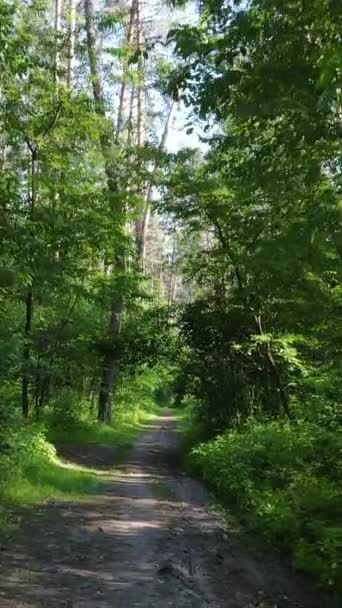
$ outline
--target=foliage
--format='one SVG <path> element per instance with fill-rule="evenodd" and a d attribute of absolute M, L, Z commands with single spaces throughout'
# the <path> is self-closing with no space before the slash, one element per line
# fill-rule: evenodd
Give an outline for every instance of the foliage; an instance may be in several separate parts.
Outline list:
<path fill-rule="evenodd" d="M 185 345 L 185 365 L 180 374 L 183 392 L 196 396 L 195 415 L 215 438 L 192 449 L 191 462 L 227 506 L 233 506 L 266 538 L 291 550 L 297 566 L 317 576 L 326 586 L 339 587 L 342 573 L 341 514 L 342 508 L 340 410 L 341 384 L 341 208 L 340 91 L 341 71 L 336 62 L 340 37 L 341 15 L 336 3 L 319 0 L 310 3 L 252 0 L 244 3 L 204 2 L 199 25 L 174 28 L 169 37 L 176 47 L 180 61 L 170 80 L 170 89 L 202 118 L 210 147 L 203 159 L 197 153 L 171 157 L 166 175 L 162 206 L 178 221 L 195 247 L 183 252 L 182 271 L 196 295 L 180 310 L 179 321 Z"/>
<path fill-rule="evenodd" d="M 195 296 L 180 311 L 179 322 L 187 351 L 186 369 L 182 371 L 183 380 L 199 401 L 202 415 L 215 432 L 252 415 L 295 417 L 298 403 L 322 401 L 322 385 L 319 378 L 340 376 L 341 356 L 341 263 L 340 150 L 339 85 L 341 74 L 336 62 L 341 20 L 333 3 L 317 0 L 306 7 L 300 2 L 285 3 L 275 0 L 266 3 L 256 0 L 244 3 L 203 3 L 200 24 L 180 26 L 170 32 L 169 39 L 176 45 L 179 61 L 170 81 L 204 121 L 210 147 L 205 157 L 183 151 L 169 159 L 160 208 L 169 213 L 182 227 L 193 247 L 182 252 L 182 271 Z M 326 386 L 325 398 L 336 411 L 337 398 Z"/>
<path fill-rule="evenodd" d="M 46 410 L 44 424 L 23 424 L 18 420 L 7 421 L 0 434 L 0 474 L 1 478 L 0 499 L 0 518 L 4 531 L 8 531 L 15 519 L 12 512 L 19 507 L 31 505 L 58 498 L 67 499 L 79 497 L 93 492 L 101 481 L 95 470 L 88 470 L 73 464 L 66 467 L 64 462 L 57 458 L 53 443 L 89 444 L 96 443 L 113 447 L 113 465 L 122 458 L 124 451 L 131 446 L 138 433 L 153 419 L 159 407 L 157 403 L 161 399 L 165 406 L 165 396 L 169 398 L 168 382 L 172 382 L 172 372 L 164 368 L 144 371 L 127 379 L 120 386 L 117 397 L 117 405 L 111 425 L 99 424 L 89 408 L 89 403 L 77 401 L 77 395 L 66 391 L 57 403 L 51 403 L 49 410 Z"/>
<path fill-rule="evenodd" d="M 268 538 L 291 546 L 297 565 L 318 575 L 325 584 L 336 585 L 341 569 L 341 529 L 337 508 L 341 506 L 340 426 L 342 330 L 341 135 L 341 12 L 336 0 L 242 0 L 202 0 L 198 21 L 173 27 L 167 39 L 175 52 L 170 64 L 157 36 L 144 40 L 139 4 L 95 7 L 90 0 L 77 10 L 75 32 L 69 14 L 52 24 L 50 5 L 39 0 L 0 2 L 0 450 L 1 500 L 29 501 L 93 484 L 87 473 L 64 473 L 46 439 L 109 443 L 126 447 L 157 406 L 191 404 L 194 443 L 198 427 L 202 444 L 192 452 L 192 460 L 225 501 L 238 507 Z M 189 110 L 187 135 L 199 133 L 204 146 L 169 154 L 165 148 L 173 108 L 167 95 L 182 101 Z M 109 423 L 113 391 L 114 407 L 112 424 L 98 424 L 94 417 Z"/>
<path fill-rule="evenodd" d="M 65 397 L 61 402 L 51 404 L 50 411 L 46 411 L 46 421 L 49 439 L 53 442 L 65 442 L 110 444 L 121 451 L 130 446 L 137 434 L 143 427 L 144 423 L 153 418 L 158 408 L 157 402 L 159 393 L 166 385 L 168 371 L 164 369 L 153 369 L 126 376 L 120 384 L 116 397 L 116 404 L 111 425 L 107 424 L 99 424 L 96 418 L 96 412 L 87 401 L 80 402 L 74 397 L 73 401 L 70 395 Z"/>
<path fill-rule="evenodd" d="M 6 434 L 1 436 L 0 451 L 0 471 L 3 484 L 2 488 L 5 488 L 12 478 L 20 475 L 23 469 L 24 464 L 30 463 L 37 459 L 47 459 L 51 458 L 56 454 L 53 446 L 46 441 L 44 431 L 42 427 L 38 425 L 28 427 L 19 425 L 10 429 L 10 432 L 6 426 Z"/>
<path fill-rule="evenodd" d="M 274 422 L 258 423 L 252 421 L 240 429 L 229 431 L 213 440 L 195 447 L 191 452 L 190 461 L 195 469 L 210 485 L 227 506 L 233 506 L 261 534 L 270 541 L 278 543 L 292 551 L 295 563 L 300 568 L 318 576 L 325 585 L 338 587 L 341 581 L 342 565 L 341 525 L 340 516 L 342 505 L 342 437 L 313 423 L 299 421 L 294 424 Z"/>
<path fill-rule="evenodd" d="M 124 222 L 135 226 L 142 214 L 144 181 L 156 178 L 151 169 L 157 153 L 153 146 L 137 146 L 127 143 L 126 136 L 114 138 L 114 120 L 99 112 L 93 99 L 83 52 L 84 23 L 81 15 L 76 29 L 77 77 L 72 87 L 65 76 L 66 64 L 70 58 L 65 51 L 70 43 L 68 18 L 64 18 L 61 32 L 51 22 L 50 7 L 38 0 L 23 5 L 15 0 L 0 9 L 0 26 L 2 37 L 0 92 L 1 117 L 0 124 L 0 213 L 1 217 L 0 240 L 0 376 L 4 409 L 11 407 L 15 416 L 21 399 L 32 418 L 43 419 L 45 406 L 56 406 L 55 417 L 62 416 L 64 399 L 65 416 L 74 416 L 69 407 L 70 403 L 81 403 L 95 385 L 99 389 L 104 361 L 108 356 L 121 359 L 121 369 L 152 359 L 152 351 L 157 348 L 156 334 L 166 316 L 162 310 L 147 312 L 143 305 L 146 299 L 141 286 L 143 279 L 137 259 L 135 236 L 122 228 Z M 116 71 L 127 68 L 127 59 L 132 50 L 120 36 L 129 12 L 121 9 L 114 14 L 105 12 L 95 21 L 100 30 L 109 32 L 111 45 L 114 29 L 123 54 L 114 61 L 106 55 L 111 49 L 107 43 L 103 62 L 114 62 Z M 108 331 L 112 302 L 118 295 L 128 303 L 122 339 Z M 128 270 L 118 267 L 119 252 L 133 260 Z M 140 332 L 133 333 L 130 315 L 140 319 Z M 133 90 L 136 68 L 131 67 L 127 76 Z"/>
<path fill-rule="evenodd" d="M 30 425 L 14 424 L 10 431 L 6 425 L 6 434 L 0 435 L 0 475 L 1 479 L 0 496 L 0 515 L 1 537 L 13 531 L 17 522 L 16 509 L 41 503 L 52 498 L 75 498 L 94 491 L 100 482 L 92 472 L 75 468 L 66 468 L 62 462 L 57 458 L 54 446 L 46 440 L 46 430 L 40 425 Z"/>

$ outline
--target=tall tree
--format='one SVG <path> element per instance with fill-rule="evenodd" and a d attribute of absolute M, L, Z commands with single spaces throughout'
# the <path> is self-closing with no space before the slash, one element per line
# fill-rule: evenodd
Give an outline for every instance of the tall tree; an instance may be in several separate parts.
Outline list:
<path fill-rule="evenodd" d="M 92 0 L 85 0 L 85 8 L 87 43 L 90 69 L 96 111 L 102 119 L 106 119 L 105 110 L 105 103 L 96 48 L 96 37 L 94 23 L 94 10 Z M 114 195 L 115 205 L 113 211 L 122 230 L 125 224 L 125 205 L 124 196 L 118 192 L 117 176 L 112 155 L 112 147 L 116 139 L 114 128 L 107 124 L 106 131 L 101 134 L 100 139 L 102 152 L 105 160 L 105 168 L 109 192 Z M 102 377 L 99 396 L 98 419 L 103 422 L 109 422 L 111 418 L 113 392 L 118 373 L 118 356 L 110 346 L 104 356 Z M 121 328 L 121 316 L 123 308 L 123 294 L 116 289 L 112 299 L 108 332 L 110 344 L 119 337 Z M 125 271 L 125 253 L 123 243 L 119 243 L 114 252 L 113 259 L 114 267 L 117 273 L 123 275 Z M 119 115 L 122 110 L 123 96 L 120 102 Z"/>

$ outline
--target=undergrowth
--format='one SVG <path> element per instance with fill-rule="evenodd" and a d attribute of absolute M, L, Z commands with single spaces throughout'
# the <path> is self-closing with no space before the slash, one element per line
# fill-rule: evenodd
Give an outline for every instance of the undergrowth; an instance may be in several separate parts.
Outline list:
<path fill-rule="evenodd" d="M 101 481 L 94 472 L 75 466 L 68 467 L 57 457 L 54 446 L 46 440 L 44 428 L 40 425 L 19 425 L 9 433 L 7 432 L 6 442 L 1 442 L 2 450 L 0 461 L 0 476 L 1 480 L 0 493 L 0 533 L 2 538 L 13 531 L 17 520 L 18 510 L 39 504 L 51 499 L 79 498 L 95 491 Z"/>
<path fill-rule="evenodd" d="M 48 429 L 48 437 L 51 442 L 65 442 L 110 444 L 119 449 L 130 446 L 144 424 L 153 419 L 159 407 L 156 397 L 158 386 L 158 377 L 155 371 L 151 370 L 147 373 L 126 378 L 118 388 L 113 413 L 113 419 L 111 424 L 97 423 L 96 412 L 91 409 L 88 401 L 81 402 L 71 398 L 67 393 L 63 395 L 51 405 L 50 409 L 46 414 L 46 422 Z"/>
<path fill-rule="evenodd" d="M 4 536 L 12 530 L 16 517 L 16 512 L 22 508 L 39 504 L 52 499 L 79 499 L 95 491 L 103 481 L 103 475 L 99 476 L 96 470 L 83 468 L 73 463 L 65 463 L 57 457 L 54 444 L 63 443 L 86 444 L 106 444 L 113 447 L 113 465 L 119 461 L 146 424 L 154 418 L 158 410 L 158 395 L 160 391 L 160 374 L 151 370 L 149 373 L 126 379 L 119 388 L 111 425 L 99 424 L 91 410 L 88 402 L 79 402 L 72 393 L 65 391 L 45 411 L 40 423 L 23 423 L 18 416 L 4 420 L 0 427 L 0 535 Z"/>
<path fill-rule="evenodd" d="M 234 509 L 244 521 L 272 544 L 283 548 L 293 554 L 294 565 L 318 578 L 323 585 L 342 593 L 342 435 L 308 421 L 288 423 L 277 421 L 251 421 L 238 429 L 228 431 L 212 440 L 202 442 L 189 450 L 189 464 L 196 473 L 205 480 L 225 506 Z M 195 442 L 194 423 L 190 424 L 184 418 L 182 423 L 188 445 L 193 446 Z"/>

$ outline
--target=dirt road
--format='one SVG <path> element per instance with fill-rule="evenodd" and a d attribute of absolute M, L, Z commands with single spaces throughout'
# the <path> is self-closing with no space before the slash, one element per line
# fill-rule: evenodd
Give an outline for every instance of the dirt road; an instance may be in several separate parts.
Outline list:
<path fill-rule="evenodd" d="M 333 608 L 332 600 L 317 594 L 310 583 L 294 573 L 276 558 L 263 555 L 248 545 L 247 536 L 224 530 L 218 516 L 209 508 L 205 491 L 200 484 L 182 473 L 177 463 L 177 436 L 172 415 L 164 415 L 149 426 L 126 457 L 125 463 L 111 473 L 107 484 L 93 497 L 78 503 L 54 503 L 42 508 L 38 516 L 25 524 L 15 543 L 0 552 L 0 608 L 30 608 L 34 607 L 59 608 L 206 608 Z M 69 457 L 78 458 L 78 450 L 69 448 Z"/>

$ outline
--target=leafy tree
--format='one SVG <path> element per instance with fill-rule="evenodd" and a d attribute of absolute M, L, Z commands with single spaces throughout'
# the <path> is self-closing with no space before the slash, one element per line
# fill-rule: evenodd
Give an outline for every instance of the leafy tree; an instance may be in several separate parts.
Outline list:
<path fill-rule="evenodd" d="M 200 234 L 209 230 L 211 241 L 209 247 L 201 247 L 192 259 L 190 274 L 202 285 L 202 315 L 186 316 L 186 332 L 192 342 L 196 328 L 203 342 L 201 348 L 196 342 L 195 351 L 207 367 L 212 336 L 219 335 L 212 344 L 217 390 L 209 400 L 211 407 L 235 411 L 234 402 L 239 403 L 237 410 L 245 415 L 258 404 L 271 409 L 291 415 L 290 401 L 297 395 L 305 377 L 323 363 L 328 343 L 332 345 L 341 329 L 339 320 L 328 314 L 335 308 L 337 288 L 341 281 L 339 179 L 339 71 L 337 61 L 341 17 L 335 4 L 319 0 L 306 7 L 300 2 L 250 2 L 245 5 L 213 3 L 203 5 L 201 23 L 197 28 L 184 26 L 169 33 L 183 61 L 169 82 L 174 91 L 182 86 L 185 102 L 194 104 L 203 119 L 215 115 L 220 125 L 220 133 L 211 137 L 211 149 L 204 162 L 177 160 L 170 170 L 166 208 L 180 218 L 189 229 Z M 227 388 L 218 400 L 223 377 L 230 378 Z M 204 339 L 207 318 L 211 333 Z M 232 399 L 230 394 L 235 385 L 238 396 Z M 246 398 L 250 407 L 244 409 Z M 204 377 L 201 368 L 197 376 Z M 333 329 L 327 318 L 332 318 Z"/>

